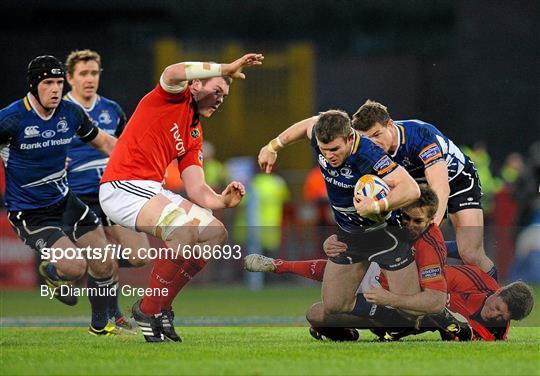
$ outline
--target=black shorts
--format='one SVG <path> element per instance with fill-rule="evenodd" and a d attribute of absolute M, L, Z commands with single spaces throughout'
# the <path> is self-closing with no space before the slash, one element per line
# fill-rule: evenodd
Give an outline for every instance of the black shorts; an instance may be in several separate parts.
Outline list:
<path fill-rule="evenodd" d="M 476 169 L 473 162 L 467 159 L 464 169 L 459 175 L 450 182 L 450 193 L 448 201 L 448 213 L 455 213 L 461 210 L 470 209 L 482 209 L 481 197 L 483 196 L 480 180 Z"/>
<path fill-rule="evenodd" d="M 385 222 L 377 226 L 365 229 L 364 231 L 356 233 L 350 233 L 345 231 L 339 226 L 337 232 L 338 240 L 347 244 L 347 251 L 343 252 L 339 256 L 330 258 L 331 261 L 338 264 L 352 264 L 364 261 L 376 262 L 382 269 L 389 270 L 399 270 L 414 262 L 414 256 L 412 252 L 407 230 L 394 226 L 388 226 Z"/>
<path fill-rule="evenodd" d="M 115 224 L 106 216 L 106 215 L 103 211 L 100 205 L 99 200 L 99 193 L 93 194 L 77 194 L 77 197 L 84 203 L 100 218 L 101 224 L 105 227 L 111 226 Z"/>
<path fill-rule="evenodd" d="M 39 252 L 44 248 L 51 248 L 61 237 L 68 236 L 73 242 L 85 234 L 97 228 L 100 224 L 100 220 L 89 208 L 89 207 L 79 200 L 76 195 L 69 191 L 67 195 L 59 202 L 49 206 L 41 208 L 21 211 L 12 211 L 8 212 L 8 219 L 21 240 L 27 245 Z"/>

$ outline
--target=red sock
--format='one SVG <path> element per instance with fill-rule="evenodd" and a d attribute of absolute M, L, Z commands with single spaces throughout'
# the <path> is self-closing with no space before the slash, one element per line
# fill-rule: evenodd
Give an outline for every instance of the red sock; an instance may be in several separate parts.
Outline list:
<path fill-rule="evenodd" d="M 202 258 L 200 259 L 189 259 L 184 261 L 175 275 L 168 291 L 168 296 L 163 297 L 162 304 L 162 309 L 171 309 L 173 301 L 183 287 L 199 272 L 203 269 L 207 262 Z"/>
<path fill-rule="evenodd" d="M 149 278 L 148 288 L 152 289 L 157 288 L 161 291 L 165 288 L 170 289 L 173 283 L 173 280 L 178 270 L 180 269 L 180 265 L 166 258 L 164 259 L 157 259 L 155 262 Z M 147 315 L 153 315 L 161 312 L 164 297 L 159 294 L 147 294 L 142 300 L 140 304 L 140 310 Z M 153 292 L 158 290 L 149 290 Z"/>
<path fill-rule="evenodd" d="M 322 281 L 327 260 L 323 259 L 300 261 L 287 261 L 279 259 L 276 259 L 275 263 L 276 267 L 275 273 L 292 273 L 300 276 L 318 281 Z"/>

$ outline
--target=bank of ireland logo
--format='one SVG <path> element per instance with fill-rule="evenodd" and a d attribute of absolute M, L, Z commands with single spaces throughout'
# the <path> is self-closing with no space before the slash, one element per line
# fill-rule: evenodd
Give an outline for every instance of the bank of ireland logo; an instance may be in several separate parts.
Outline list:
<path fill-rule="evenodd" d="M 55 136 L 56 132 L 52 130 L 46 130 L 41 133 L 41 136 L 44 138 L 51 138 Z"/>
<path fill-rule="evenodd" d="M 69 127 L 67 122 L 65 119 L 61 119 L 57 124 L 56 128 L 58 133 L 66 133 L 69 129 Z"/>
<path fill-rule="evenodd" d="M 38 127 L 39 126 L 29 126 L 24 129 L 24 138 L 30 138 L 39 136 L 40 134 Z"/>
<path fill-rule="evenodd" d="M 99 114 L 98 119 L 99 123 L 105 124 L 109 125 L 108 124 L 112 123 L 112 120 L 110 115 L 107 111 L 103 111 Z"/>

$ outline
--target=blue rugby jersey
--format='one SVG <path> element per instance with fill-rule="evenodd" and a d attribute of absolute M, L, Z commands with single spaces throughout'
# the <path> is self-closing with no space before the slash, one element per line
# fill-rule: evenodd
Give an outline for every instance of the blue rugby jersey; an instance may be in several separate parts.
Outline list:
<path fill-rule="evenodd" d="M 77 194 L 98 194 L 99 190 L 99 182 L 109 159 L 106 155 L 75 137 L 71 142 L 71 147 L 68 153 L 70 160 L 67 171 L 68 182 L 71 190 Z M 98 95 L 92 106 L 88 109 L 85 108 L 73 98 L 70 91 L 64 98 L 78 105 L 85 110 L 95 126 L 109 134 L 118 137 L 124 129 L 126 122 L 126 115 L 118 104 L 113 101 Z"/>
<path fill-rule="evenodd" d="M 322 154 L 317 144 L 314 127 L 312 134 L 311 145 L 316 154 L 320 169 L 323 175 L 325 181 L 329 199 L 337 224 L 344 230 L 348 232 L 353 232 L 358 230 L 360 226 L 373 226 L 375 222 L 359 216 L 353 204 L 354 190 L 355 185 L 360 177 L 367 174 L 372 174 L 382 178 L 395 170 L 398 166 L 383 150 L 366 137 L 361 137 L 357 131 L 354 131 L 354 139 L 350 156 L 344 162 L 341 166 L 334 169 Z"/>
<path fill-rule="evenodd" d="M 53 204 L 64 198 L 68 191 L 65 167 L 67 154 L 72 138 L 76 135 L 89 142 L 97 135 L 97 130 L 83 110 L 73 103 L 62 100 L 51 116 L 43 119 L 32 106 L 28 95 L 23 98 L 0 110 L 0 146 L 6 172 L 6 206 L 9 211 L 20 211 L 45 207 Z"/>
<path fill-rule="evenodd" d="M 434 126 L 428 123 L 418 120 L 401 120 L 394 122 L 397 130 L 398 138 L 398 145 L 396 150 L 391 155 L 396 162 L 405 168 L 414 179 L 418 182 L 426 182 L 425 173 L 425 169 L 440 161 L 445 161 L 448 167 L 449 182 L 451 183 L 463 170 L 469 159 L 453 142 L 444 135 Z"/>

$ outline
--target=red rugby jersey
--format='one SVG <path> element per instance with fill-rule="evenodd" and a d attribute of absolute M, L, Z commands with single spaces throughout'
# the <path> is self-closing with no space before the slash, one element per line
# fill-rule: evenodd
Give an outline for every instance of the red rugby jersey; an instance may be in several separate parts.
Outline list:
<path fill-rule="evenodd" d="M 421 237 L 414 242 L 412 246 L 415 253 L 415 261 L 418 269 L 420 286 L 422 290 L 426 289 L 430 289 L 447 292 L 447 285 L 444 273 L 444 265 L 446 264 L 447 252 L 442 233 L 437 225 L 433 224 L 423 233 Z M 382 272 L 379 276 L 379 281 L 384 289 L 388 289 L 388 284 Z"/>
<path fill-rule="evenodd" d="M 494 325 L 490 325 L 482 320 L 480 316 L 480 312 L 487 297 L 497 291 L 500 286 L 493 278 L 476 266 L 467 265 L 445 266 L 445 272 L 448 284 L 449 300 L 449 305 L 450 309 L 466 317 L 471 326 L 479 337 L 485 340 L 491 341 L 497 339 L 503 340 L 506 339 L 509 327 L 509 322 L 502 324 Z"/>
<path fill-rule="evenodd" d="M 155 88 L 142 98 L 115 147 L 100 183 L 118 180 L 149 180 L 163 182 L 166 167 L 177 158 L 180 174 L 187 166 L 194 165 L 202 166 L 202 128 L 198 117 L 196 103 L 193 99 L 189 87 L 180 93 L 168 93 L 158 84 Z"/>

